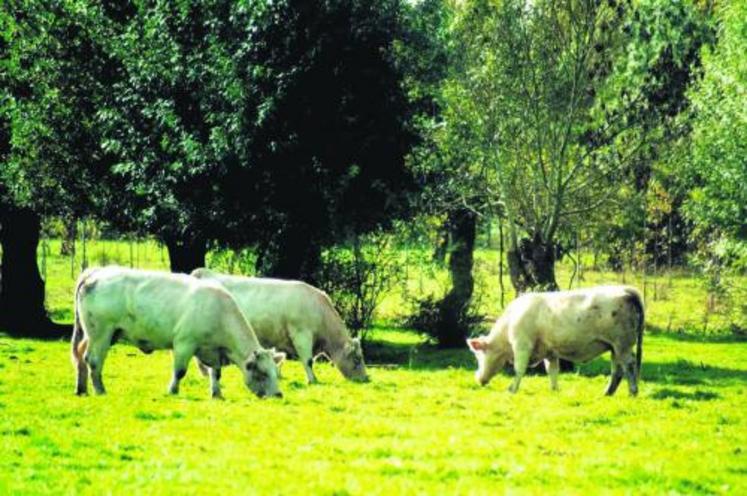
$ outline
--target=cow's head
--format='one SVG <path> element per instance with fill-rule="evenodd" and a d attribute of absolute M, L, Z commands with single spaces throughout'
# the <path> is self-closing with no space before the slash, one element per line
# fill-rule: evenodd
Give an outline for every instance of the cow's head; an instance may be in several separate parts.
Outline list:
<path fill-rule="evenodd" d="M 278 385 L 279 375 L 278 365 L 285 359 L 285 354 L 281 352 L 277 352 L 273 349 L 258 349 L 251 353 L 245 362 L 242 369 L 247 387 L 260 398 L 268 396 L 283 397 Z"/>
<path fill-rule="evenodd" d="M 475 374 L 476 379 L 478 383 L 483 386 L 487 384 L 497 372 L 503 368 L 508 358 L 501 348 L 494 342 L 489 342 L 486 336 L 467 339 L 467 343 L 470 349 L 474 354 L 478 363 L 478 368 Z"/>
<path fill-rule="evenodd" d="M 345 377 L 351 380 L 362 382 L 367 382 L 369 378 L 366 371 L 361 344 L 359 338 L 349 340 L 344 346 L 342 350 L 333 358 L 337 367 Z"/>

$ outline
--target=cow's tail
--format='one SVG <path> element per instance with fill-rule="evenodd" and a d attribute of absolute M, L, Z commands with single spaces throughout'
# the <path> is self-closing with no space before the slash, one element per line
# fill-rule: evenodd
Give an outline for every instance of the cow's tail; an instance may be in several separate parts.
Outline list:
<path fill-rule="evenodd" d="M 85 383 L 87 370 L 83 361 L 83 356 L 87 348 L 87 342 L 80 318 L 80 296 L 81 290 L 84 285 L 95 269 L 89 269 L 80 275 L 75 287 L 74 296 L 74 322 L 73 331 L 71 339 L 71 353 L 73 362 L 78 372 L 78 385 L 77 392 L 80 394 L 85 391 L 80 389 L 85 387 L 81 382 Z"/>
<path fill-rule="evenodd" d="M 633 307 L 635 307 L 638 317 L 636 332 L 637 336 L 636 349 L 636 375 L 640 377 L 641 366 L 642 362 L 643 334 L 644 329 L 645 313 L 643 301 L 641 294 L 635 288 L 626 288 L 626 292 L 628 295 L 629 301 Z"/>

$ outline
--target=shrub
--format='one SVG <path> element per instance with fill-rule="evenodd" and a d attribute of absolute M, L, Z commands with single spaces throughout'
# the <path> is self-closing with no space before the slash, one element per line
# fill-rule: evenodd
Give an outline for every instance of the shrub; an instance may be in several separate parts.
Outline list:
<path fill-rule="evenodd" d="M 319 277 L 320 287 L 328 293 L 354 336 L 359 336 L 365 340 L 366 330 L 371 326 L 375 310 L 385 293 L 391 289 L 402 278 L 402 267 L 397 250 L 392 247 L 394 238 L 391 234 L 378 232 L 361 236 L 353 236 L 348 246 L 337 247 L 323 252 Z"/>

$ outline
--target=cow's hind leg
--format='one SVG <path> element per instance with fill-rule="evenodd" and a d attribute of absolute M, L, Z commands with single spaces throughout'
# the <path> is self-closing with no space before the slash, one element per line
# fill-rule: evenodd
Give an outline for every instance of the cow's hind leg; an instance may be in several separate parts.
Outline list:
<path fill-rule="evenodd" d="M 621 381 L 624 374 L 624 368 L 623 363 L 619 361 L 616 355 L 612 352 L 611 361 L 611 374 L 610 381 L 605 391 L 605 395 L 610 396 L 614 395 Z"/>
<path fill-rule="evenodd" d="M 525 350 L 520 347 L 514 346 L 514 363 L 515 375 L 513 380 L 508 389 L 509 392 L 514 393 L 518 392 L 521 381 L 526 372 L 529 362 L 531 352 L 531 348 Z"/>
<path fill-rule="evenodd" d="M 172 380 L 168 389 L 168 393 L 172 395 L 177 395 L 179 392 L 179 385 L 181 380 L 186 374 L 189 362 L 194 355 L 196 349 L 194 346 L 187 343 L 179 343 L 175 342 L 173 349 L 173 357 L 174 363 Z"/>
<path fill-rule="evenodd" d="M 106 393 L 102 378 L 103 367 L 111 342 L 111 337 L 106 335 L 98 338 L 94 341 L 89 341 L 88 349 L 85 354 L 84 357 L 89 369 L 94 390 L 96 394 L 101 395 Z"/>
<path fill-rule="evenodd" d="M 318 382 L 313 369 L 313 344 L 309 338 L 302 333 L 296 332 L 291 332 L 291 339 L 297 355 L 303 366 L 307 377 L 307 381 L 310 385 Z"/>
<path fill-rule="evenodd" d="M 629 391 L 630 396 L 636 396 L 638 393 L 636 365 L 635 357 L 631 354 L 627 354 L 624 359 L 623 370 L 628 383 Z"/>
<path fill-rule="evenodd" d="M 549 358 L 544 360 L 546 371 L 550 379 L 551 387 L 553 391 L 558 391 L 558 376 L 560 367 L 559 364 L 559 360 L 556 356 L 555 358 Z"/>

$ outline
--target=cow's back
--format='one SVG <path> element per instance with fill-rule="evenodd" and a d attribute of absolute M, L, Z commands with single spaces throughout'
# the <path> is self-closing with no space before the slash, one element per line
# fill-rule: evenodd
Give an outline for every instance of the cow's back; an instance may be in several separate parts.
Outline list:
<path fill-rule="evenodd" d="M 289 352 L 294 351 L 290 336 L 298 331 L 311 333 L 315 341 L 321 339 L 329 332 L 343 332 L 345 328 L 325 292 L 301 281 L 265 278 L 223 275 L 212 273 L 202 274 L 218 281 L 231 293 L 254 330 L 260 342 L 265 346 L 274 346 Z"/>
<path fill-rule="evenodd" d="M 178 324 L 185 319 L 185 313 L 190 312 L 197 316 L 206 314 L 198 307 L 213 304 L 210 299 L 199 298 L 199 291 L 206 287 L 198 281 L 197 287 L 189 276 L 162 272 L 146 271 L 117 267 L 104 267 L 96 270 L 81 285 L 79 297 L 83 318 L 95 327 L 100 326 L 121 329 L 123 333 L 123 338 L 133 342 L 146 341 L 155 348 L 169 347 Z"/>
<path fill-rule="evenodd" d="M 634 307 L 630 305 L 630 288 L 625 286 L 601 286 L 587 289 L 541 293 L 528 293 L 515 300 L 508 309 L 510 325 L 509 330 L 510 339 L 525 339 L 541 352 L 545 350 L 553 350 L 563 358 L 579 361 L 583 361 L 593 358 L 614 344 L 626 347 L 634 344 L 637 315 L 631 315 Z"/>

